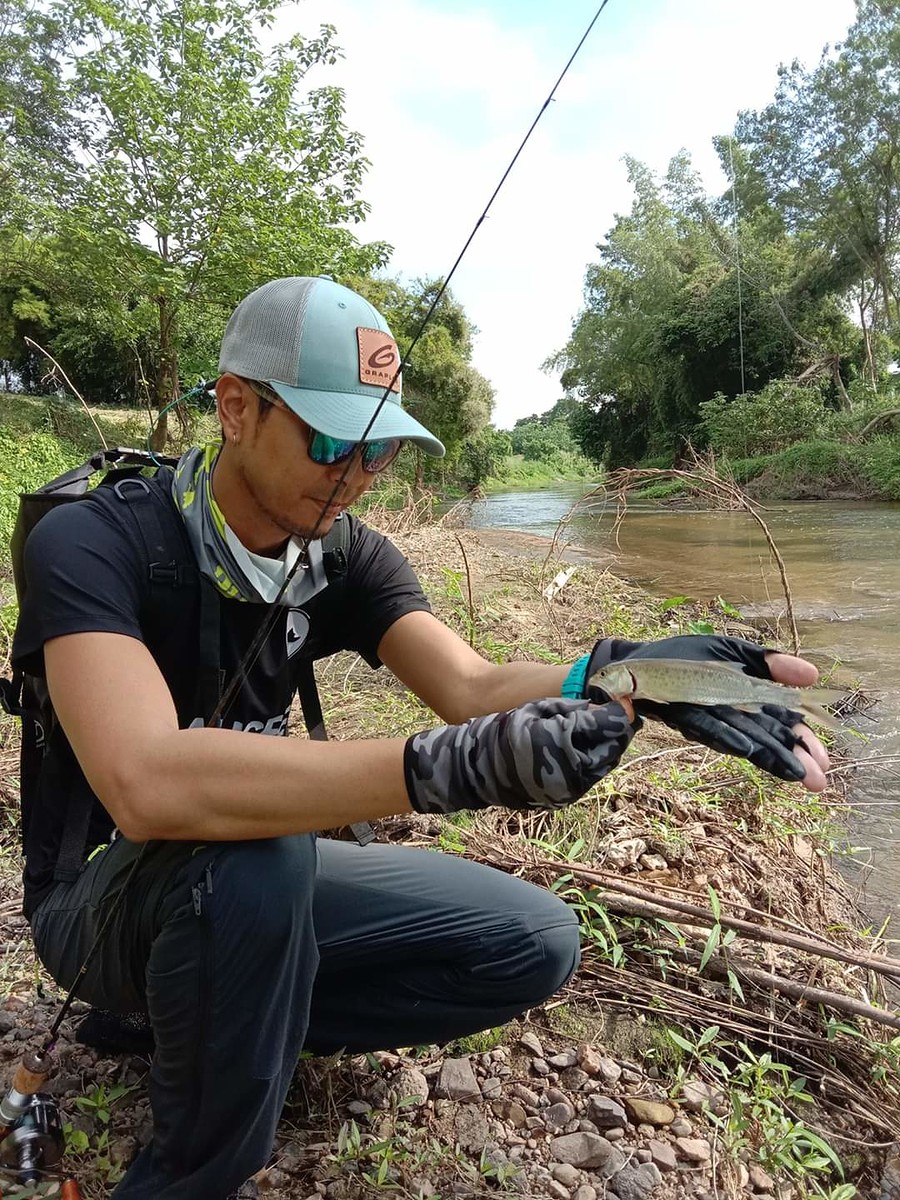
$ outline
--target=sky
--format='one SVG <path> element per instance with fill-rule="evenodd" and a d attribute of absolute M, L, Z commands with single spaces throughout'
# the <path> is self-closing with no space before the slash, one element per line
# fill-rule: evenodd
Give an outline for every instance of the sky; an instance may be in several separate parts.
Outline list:
<path fill-rule="evenodd" d="M 739 110 L 762 107 L 773 97 L 778 65 L 796 59 L 813 66 L 826 43 L 839 42 L 855 15 L 854 0 L 610 0 L 477 234 L 450 285 L 478 330 L 472 362 L 495 388 L 494 425 L 510 429 L 517 419 L 548 410 L 563 393 L 557 375 L 542 370 L 542 362 L 564 346 L 581 306 L 584 272 L 616 216 L 632 206 L 623 155 L 633 156 L 660 173 L 677 151 L 686 147 L 711 194 L 727 187 L 711 144 L 714 135 L 731 132 Z M 361 194 L 372 208 L 366 222 L 354 230 L 362 240 L 383 240 L 395 247 L 386 272 L 406 282 L 447 274 L 513 154 L 600 4 L 600 0 L 302 0 L 282 12 L 276 34 L 314 34 L 322 23 L 334 24 L 345 58 L 310 81 L 345 88 L 347 126 L 362 132 L 370 165 Z"/>

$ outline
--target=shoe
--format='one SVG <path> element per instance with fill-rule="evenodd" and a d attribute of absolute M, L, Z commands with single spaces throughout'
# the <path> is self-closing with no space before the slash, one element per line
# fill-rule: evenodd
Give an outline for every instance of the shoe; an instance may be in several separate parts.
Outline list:
<path fill-rule="evenodd" d="M 148 1016 L 143 1013 L 132 1013 L 122 1014 L 94 1008 L 90 1010 L 76 1028 L 76 1042 L 107 1053 L 152 1056 L 155 1046 L 153 1033 Z"/>

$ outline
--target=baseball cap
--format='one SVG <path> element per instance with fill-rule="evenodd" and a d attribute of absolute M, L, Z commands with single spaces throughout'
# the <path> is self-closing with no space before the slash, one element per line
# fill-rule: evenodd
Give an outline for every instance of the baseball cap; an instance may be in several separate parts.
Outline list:
<path fill-rule="evenodd" d="M 326 277 L 295 276 L 272 280 L 253 291 L 239 303 L 228 322 L 220 347 L 219 370 L 267 383 L 299 417 L 320 432 L 341 440 L 360 441 L 400 363 L 398 347 L 383 316 L 360 295 Z M 428 454 L 438 457 L 445 455 L 445 446 L 403 408 L 401 380 L 399 374 L 366 437 L 368 441 L 400 437 L 414 442 Z"/>

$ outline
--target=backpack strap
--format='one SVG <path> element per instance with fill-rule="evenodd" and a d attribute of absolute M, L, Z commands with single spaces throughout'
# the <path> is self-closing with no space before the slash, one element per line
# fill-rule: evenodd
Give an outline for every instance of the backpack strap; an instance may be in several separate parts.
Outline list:
<path fill-rule="evenodd" d="M 177 619 L 182 606 L 177 603 L 178 590 L 187 587 L 200 587 L 200 667 L 197 684 L 198 700 L 203 706 L 200 710 L 208 715 L 215 707 L 221 691 L 220 646 L 220 606 L 215 588 L 201 579 L 191 555 L 181 519 L 173 506 L 135 469 L 111 472 L 97 487 L 108 487 L 130 514 L 144 550 L 152 604 L 172 608 L 172 619 Z M 54 876 L 57 881 L 71 881 L 77 878 L 83 866 L 95 798 L 86 784 L 70 792 Z"/>
<path fill-rule="evenodd" d="M 304 660 L 300 665 L 300 672 L 297 689 L 305 724 L 311 740 L 321 741 L 329 740 L 325 724 L 312 660 Z M 346 574 L 350 539 L 350 522 L 342 515 L 336 519 L 322 543 L 323 561 L 330 584 L 338 581 Z M 364 847 L 375 839 L 374 829 L 368 821 L 352 822 L 350 828 L 359 844 Z"/>

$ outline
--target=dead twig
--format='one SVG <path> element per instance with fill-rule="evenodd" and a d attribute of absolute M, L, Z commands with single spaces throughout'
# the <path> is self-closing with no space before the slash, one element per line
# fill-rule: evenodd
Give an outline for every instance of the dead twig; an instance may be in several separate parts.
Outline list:
<path fill-rule="evenodd" d="M 104 450 L 109 448 L 101 429 L 80 392 L 74 385 L 64 370 L 54 357 L 44 348 L 27 335 L 24 339 L 27 344 L 45 356 L 51 363 L 54 369 L 62 378 L 80 402 L 97 432 Z"/>

